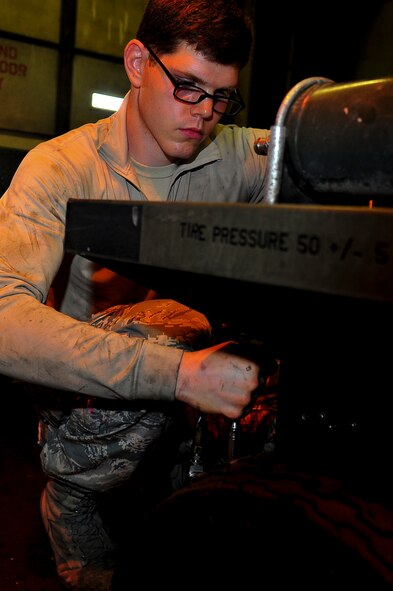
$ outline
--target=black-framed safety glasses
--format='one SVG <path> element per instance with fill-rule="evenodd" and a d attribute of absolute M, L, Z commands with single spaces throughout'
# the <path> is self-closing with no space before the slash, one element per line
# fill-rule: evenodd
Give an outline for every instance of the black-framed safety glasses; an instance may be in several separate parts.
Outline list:
<path fill-rule="evenodd" d="M 178 101 L 188 104 L 197 104 L 208 98 L 213 100 L 213 110 L 220 115 L 227 115 L 232 116 L 236 115 L 245 108 L 245 104 L 238 90 L 234 90 L 228 95 L 217 93 L 211 94 L 199 87 L 191 84 L 187 84 L 176 79 L 152 50 L 145 44 L 146 48 L 152 57 L 162 69 L 174 86 L 173 95 Z"/>

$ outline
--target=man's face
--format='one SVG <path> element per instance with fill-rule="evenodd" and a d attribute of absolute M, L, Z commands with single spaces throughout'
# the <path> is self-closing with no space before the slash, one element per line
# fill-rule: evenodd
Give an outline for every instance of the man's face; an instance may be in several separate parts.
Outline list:
<path fill-rule="evenodd" d="M 143 164 L 154 166 L 159 166 L 180 160 L 190 159 L 209 135 L 222 116 L 213 110 L 213 99 L 207 98 L 196 104 L 186 104 L 176 99 L 173 94 L 175 86 L 164 70 L 150 55 L 144 47 L 145 53 L 143 71 L 136 101 L 136 109 L 129 116 L 131 144 L 131 155 Z M 223 65 L 209 61 L 186 44 L 182 44 L 175 53 L 160 56 L 161 61 L 173 77 L 183 84 L 199 87 L 211 95 L 218 93 L 228 95 L 238 86 L 239 69 L 234 66 Z M 135 143 L 135 130 L 139 130 L 138 146 Z"/>

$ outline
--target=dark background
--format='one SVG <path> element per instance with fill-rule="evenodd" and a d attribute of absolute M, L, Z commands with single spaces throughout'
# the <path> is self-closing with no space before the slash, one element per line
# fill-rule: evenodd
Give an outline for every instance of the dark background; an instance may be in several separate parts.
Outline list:
<path fill-rule="evenodd" d="M 298 2 L 285 3 L 277 2 L 255 2 L 255 41 L 254 58 L 251 76 L 251 90 L 249 102 L 249 122 L 252 126 L 268 128 L 273 124 L 279 106 L 285 95 L 295 84 L 309 77 L 319 76 L 328 78 L 338 83 L 357 80 L 365 78 L 370 79 L 393 74 L 389 61 L 392 50 L 391 46 L 382 44 L 375 50 L 378 55 L 377 61 L 372 64 L 372 73 L 364 62 L 370 51 L 367 45 L 376 22 L 381 16 L 383 7 L 389 3 L 382 0 L 368 1 L 361 4 L 352 0 L 346 1 L 331 0 L 330 2 L 320 3 L 302 0 Z"/>

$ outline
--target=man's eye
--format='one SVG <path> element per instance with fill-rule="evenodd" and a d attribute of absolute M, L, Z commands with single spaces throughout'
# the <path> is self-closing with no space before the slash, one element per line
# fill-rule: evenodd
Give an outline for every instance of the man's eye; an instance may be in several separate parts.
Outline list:
<path fill-rule="evenodd" d="M 176 82 L 178 86 L 189 88 L 194 88 L 195 86 L 195 84 L 189 81 L 177 78 L 176 77 Z"/>
<path fill-rule="evenodd" d="M 230 99 L 235 99 L 236 95 L 237 94 L 233 91 L 224 89 L 224 90 L 217 91 L 216 94 L 218 96 L 221 98 Z"/>

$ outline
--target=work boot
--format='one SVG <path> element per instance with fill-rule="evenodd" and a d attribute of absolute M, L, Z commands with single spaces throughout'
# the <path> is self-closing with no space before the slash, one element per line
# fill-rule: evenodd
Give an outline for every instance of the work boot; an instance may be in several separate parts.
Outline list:
<path fill-rule="evenodd" d="M 115 546 L 105 529 L 98 511 L 98 496 L 90 492 L 74 489 L 60 482 L 49 481 L 46 486 L 41 496 L 41 514 L 55 558 L 57 573 L 65 588 L 74 591 L 110 591 L 114 565 L 114 554 Z"/>

